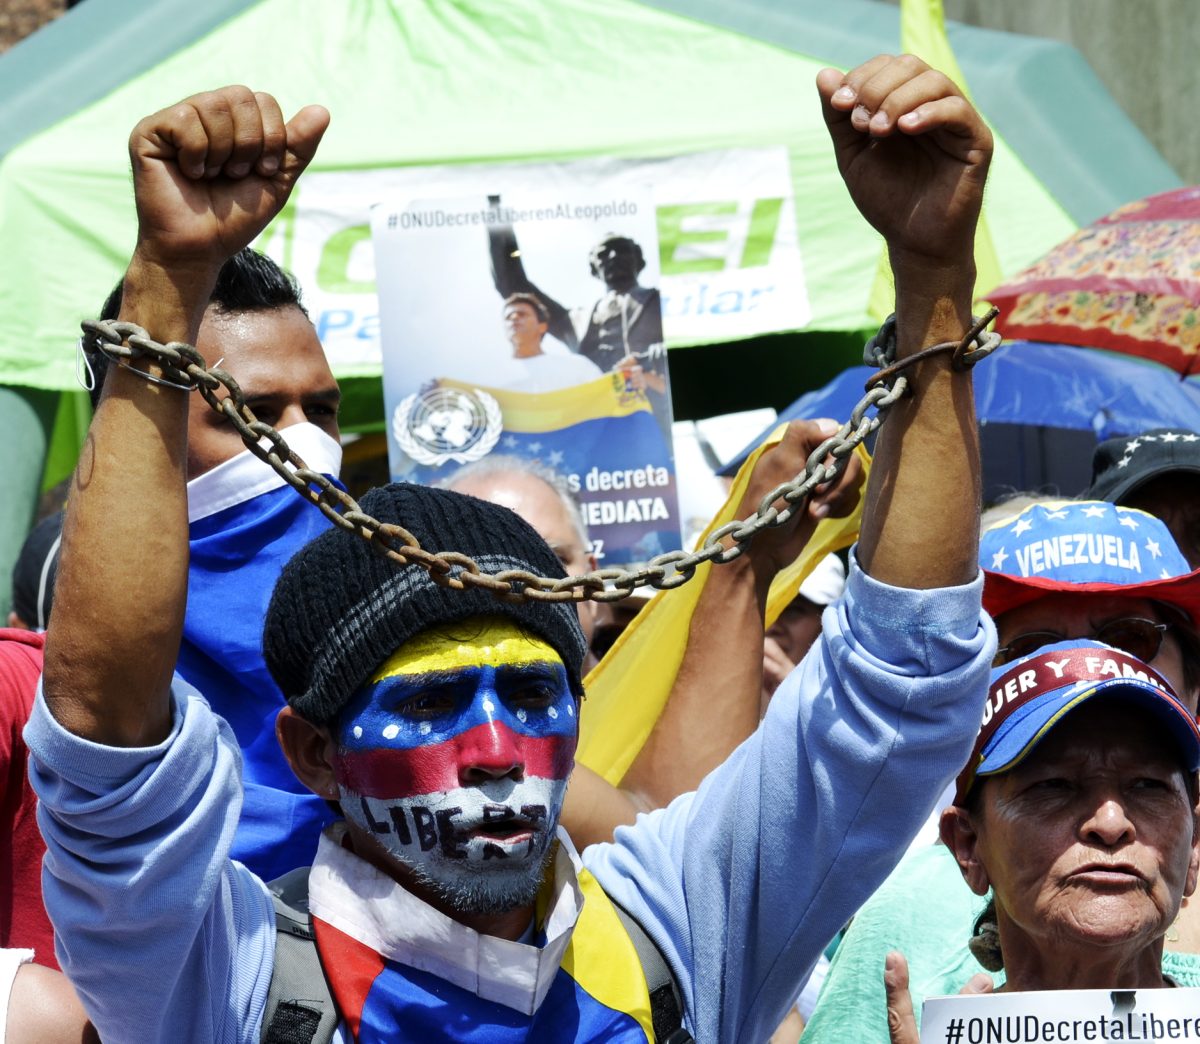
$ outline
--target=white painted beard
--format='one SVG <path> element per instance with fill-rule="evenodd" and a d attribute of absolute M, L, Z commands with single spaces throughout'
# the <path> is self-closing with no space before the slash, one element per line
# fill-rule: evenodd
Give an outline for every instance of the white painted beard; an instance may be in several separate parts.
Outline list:
<path fill-rule="evenodd" d="M 519 782 L 510 779 L 492 780 L 481 784 L 406 798 L 387 799 L 363 796 L 343 787 L 340 803 L 345 817 L 374 838 L 387 852 L 412 873 L 418 882 L 454 909 L 469 913 L 501 913 L 531 903 L 536 897 L 550 852 L 568 781 L 531 776 Z"/>

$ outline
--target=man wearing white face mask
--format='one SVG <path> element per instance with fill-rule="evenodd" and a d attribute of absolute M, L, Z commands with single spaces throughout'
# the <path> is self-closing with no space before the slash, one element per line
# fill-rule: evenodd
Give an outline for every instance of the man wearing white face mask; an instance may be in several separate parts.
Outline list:
<path fill-rule="evenodd" d="M 187 492 L 190 555 L 187 607 L 177 672 L 207 695 L 215 708 L 232 727 L 242 751 L 246 798 L 234 845 L 234 857 L 270 880 L 312 859 L 321 830 L 332 819 L 327 804 L 299 784 L 274 741 L 274 720 L 284 700 L 267 670 L 261 652 L 262 622 L 272 588 L 285 562 L 302 546 L 327 528 L 329 523 L 248 450 L 232 426 L 195 395 L 190 402 L 187 450 Z M 197 346 L 210 367 L 217 364 L 236 379 L 256 417 L 285 431 L 290 446 L 315 470 L 336 479 L 341 465 L 338 419 L 340 392 L 294 280 L 269 258 L 246 247 L 223 265 L 200 326 Z M 96 379 L 92 395 L 98 400 L 108 362 L 100 352 L 86 352 Z M 101 318 L 116 318 L 123 301 L 119 282 L 103 306 Z"/>

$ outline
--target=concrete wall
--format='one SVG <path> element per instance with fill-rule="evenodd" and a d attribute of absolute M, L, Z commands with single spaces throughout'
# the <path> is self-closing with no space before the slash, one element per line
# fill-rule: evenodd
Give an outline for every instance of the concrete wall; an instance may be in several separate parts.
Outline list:
<path fill-rule="evenodd" d="M 1200 10 L 1195 0 L 944 0 L 946 18 L 970 25 L 1059 40 L 1078 48 L 1117 102 L 1188 184 L 1200 183 L 1200 122 L 1193 114 L 1200 101 L 1197 14 Z"/>

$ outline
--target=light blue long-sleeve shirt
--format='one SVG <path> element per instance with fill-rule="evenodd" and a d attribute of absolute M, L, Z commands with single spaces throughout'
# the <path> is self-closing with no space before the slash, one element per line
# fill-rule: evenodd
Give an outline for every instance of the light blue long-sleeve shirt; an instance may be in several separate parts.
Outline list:
<path fill-rule="evenodd" d="M 762 1041 L 776 1027 L 822 948 L 895 865 L 943 788 L 965 762 L 978 727 L 996 637 L 980 606 L 981 582 L 932 592 L 897 589 L 874 581 L 852 565 L 845 598 L 824 613 L 822 641 L 780 687 L 761 727 L 692 793 L 618 831 L 614 843 L 588 848 L 583 861 L 609 895 L 632 913 L 665 953 L 684 995 L 687 1026 L 698 1041 Z M 154 748 L 108 748 L 80 739 L 57 725 L 40 696 L 25 734 L 47 847 L 44 895 L 58 934 L 59 957 L 104 1040 L 257 1042 L 274 954 L 274 914 L 264 885 L 228 856 L 240 800 L 237 746 L 227 726 L 196 695 L 176 689 L 172 735 Z"/>

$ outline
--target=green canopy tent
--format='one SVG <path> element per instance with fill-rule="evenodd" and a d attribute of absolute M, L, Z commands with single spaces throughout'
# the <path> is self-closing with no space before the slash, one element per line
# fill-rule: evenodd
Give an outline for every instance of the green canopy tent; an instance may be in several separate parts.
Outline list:
<path fill-rule="evenodd" d="M 898 9 L 872 0 L 605 0 L 342 0 L 212 0 L 204 6 L 180 0 L 89 0 L 0 58 L 0 225 L 5 245 L 0 271 L 0 436 L 8 448 L 9 496 L 0 516 L 0 575 L 5 575 L 30 516 L 36 487 L 64 478 L 75 458 L 88 414 L 77 383 L 74 347 L 78 320 L 94 313 L 128 257 L 135 230 L 124 147 L 129 128 L 147 111 L 211 86 L 239 81 L 276 94 L 287 113 L 312 100 L 328 105 L 334 120 L 313 170 L 363 172 L 420 166 L 658 156 L 743 147 L 786 147 L 812 315 L 802 330 L 673 355 L 673 387 L 681 415 L 700 415 L 762 402 L 770 385 L 783 403 L 854 361 L 879 253 L 879 241 L 859 220 L 836 175 L 812 85 L 822 64 L 848 65 L 898 44 Z M 951 26 L 951 39 L 978 102 L 999 134 L 987 213 L 1002 271 L 1014 272 L 1093 217 L 1129 199 L 1178 185 L 1178 179 L 1111 101 L 1076 53 L 1059 44 Z M 344 386 L 346 427 L 364 431 L 383 424 L 377 359 L 333 363 Z M 348 267 L 371 200 L 364 198 L 362 217 L 329 235 L 343 237 L 301 281 L 364 290 Z"/>

